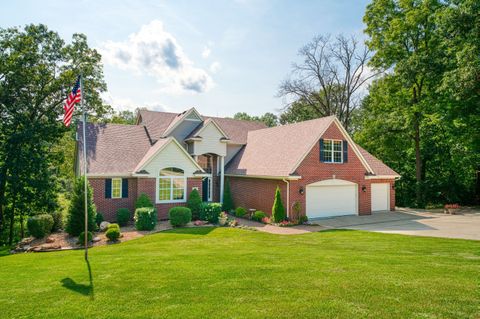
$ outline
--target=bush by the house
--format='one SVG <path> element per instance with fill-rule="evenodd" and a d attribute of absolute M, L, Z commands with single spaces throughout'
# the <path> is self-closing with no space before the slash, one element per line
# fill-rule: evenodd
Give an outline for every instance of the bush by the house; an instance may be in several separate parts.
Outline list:
<path fill-rule="evenodd" d="M 51 215 L 52 217 L 54 222 L 52 227 L 51 232 L 56 232 L 60 231 L 63 227 L 63 216 L 62 212 L 58 211 L 54 211 Z"/>
<path fill-rule="evenodd" d="M 100 227 L 100 224 L 104 221 L 104 217 L 102 213 L 98 212 L 97 213 L 95 219 L 95 221 L 98 227 L 99 225 Z"/>
<path fill-rule="evenodd" d="M 285 220 L 285 209 L 282 202 L 280 188 L 277 186 L 275 194 L 275 198 L 274 203 L 272 209 L 272 219 L 275 223 L 279 223 Z"/>
<path fill-rule="evenodd" d="M 48 214 L 41 214 L 29 218 L 27 222 L 27 227 L 29 232 L 33 237 L 38 238 L 42 238 L 49 234 L 51 231 L 54 224 L 54 220 L 52 216 Z"/>
<path fill-rule="evenodd" d="M 298 201 L 296 201 L 292 206 L 292 219 L 296 221 L 299 221 L 300 217 L 301 207 L 301 203 Z"/>
<path fill-rule="evenodd" d="M 262 211 L 255 211 L 255 212 L 252 216 L 252 220 L 254 220 L 260 222 L 261 222 L 263 218 L 267 217 L 266 213 L 265 213 Z"/>
<path fill-rule="evenodd" d="M 137 208 L 135 211 L 134 222 L 135 220 L 135 226 L 137 230 L 153 230 L 155 227 L 157 220 L 157 211 L 155 208 L 149 207 L 144 207 L 142 208 Z"/>
<path fill-rule="evenodd" d="M 85 220 L 84 213 L 85 215 L 84 188 L 84 177 L 81 177 L 75 180 L 73 193 L 71 203 L 69 209 L 67 222 L 66 227 L 66 232 L 73 236 L 78 236 L 85 228 Z M 96 225 L 95 221 L 96 217 L 96 208 L 93 202 L 92 194 L 92 190 L 91 186 L 87 182 L 87 194 L 88 224 L 88 229 L 92 230 L 96 230 Z"/>
<path fill-rule="evenodd" d="M 308 217 L 305 215 L 301 215 L 303 216 L 300 216 L 298 220 L 299 224 L 306 224 L 304 223 L 308 222 Z"/>
<path fill-rule="evenodd" d="M 107 226 L 107 230 L 110 229 L 114 229 L 112 228 L 120 230 L 120 228 L 119 224 L 115 223 L 112 223 Z"/>
<path fill-rule="evenodd" d="M 130 219 L 130 211 L 126 208 L 121 208 L 117 210 L 116 217 L 117 223 L 121 226 L 126 226 L 128 223 Z"/>
<path fill-rule="evenodd" d="M 224 194 L 222 207 L 223 211 L 230 212 L 234 209 L 234 204 L 230 188 L 230 184 L 228 178 L 225 182 Z"/>
<path fill-rule="evenodd" d="M 235 216 L 238 217 L 244 217 L 246 215 L 247 211 L 245 208 L 241 207 L 237 207 L 235 210 Z"/>
<path fill-rule="evenodd" d="M 85 245 L 85 232 L 82 231 L 79 235 L 78 238 L 78 243 L 82 245 Z M 91 242 L 93 240 L 93 236 L 92 232 L 88 231 L 87 236 L 87 242 Z"/>
<path fill-rule="evenodd" d="M 111 241 L 117 241 L 120 236 L 120 231 L 118 227 L 111 227 L 113 228 L 108 228 L 105 234 L 106 237 Z"/>
<path fill-rule="evenodd" d="M 193 189 L 189 195 L 187 203 L 187 207 L 191 210 L 193 220 L 196 220 L 200 218 L 200 211 L 202 203 L 202 200 L 199 193 L 197 189 Z"/>
<path fill-rule="evenodd" d="M 154 207 L 149 197 L 144 193 L 142 193 L 137 199 L 135 203 L 135 208 L 152 207 Z"/>
<path fill-rule="evenodd" d="M 219 203 L 202 203 L 201 209 L 200 212 L 200 218 L 201 220 L 205 220 L 209 222 L 214 224 L 218 223 L 218 219 L 220 214 L 222 211 L 222 205 Z"/>
<path fill-rule="evenodd" d="M 192 213 L 191 209 L 187 207 L 177 206 L 178 207 L 174 207 L 169 210 L 169 218 L 170 222 L 173 227 L 177 227 L 184 226 L 189 223 L 192 219 Z"/>

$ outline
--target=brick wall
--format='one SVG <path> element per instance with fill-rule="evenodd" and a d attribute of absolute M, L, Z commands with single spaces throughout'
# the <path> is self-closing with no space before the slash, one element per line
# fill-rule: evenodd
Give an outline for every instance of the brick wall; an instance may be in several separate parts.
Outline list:
<path fill-rule="evenodd" d="M 128 198 L 105 198 L 105 178 L 88 178 L 89 182 L 93 189 L 93 200 L 96 206 L 98 212 L 103 213 L 104 219 L 111 222 L 116 220 L 116 213 L 119 208 L 128 208 L 131 212 L 133 216 L 134 204 L 137 197 L 137 178 L 128 178 Z"/>
<path fill-rule="evenodd" d="M 275 193 L 277 185 L 280 187 L 282 199 L 285 207 L 286 205 L 286 183 L 281 180 L 261 179 L 256 178 L 234 177 L 226 177 L 230 184 L 231 192 L 235 207 L 243 207 L 247 209 L 263 210 L 267 215 L 271 215 L 271 212 L 274 200 Z"/>
<path fill-rule="evenodd" d="M 296 173 L 303 177 L 299 180 L 295 181 L 290 181 L 290 214 L 292 214 L 292 206 L 297 200 L 301 205 L 301 214 L 306 214 L 306 185 L 323 180 L 335 178 L 355 182 L 358 186 L 358 194 L 359 204 L 358 211 L 360 215 L 366 215 L 371 214 L 371 183 L 390 183 L 390 205 L 391 210 L 395 210 L 395 190 L 391 187 L 394 182 L 393 180 L 365 180 L 365 174 L 366 170 L 349 144 L 348 149 L 348 162 L 343 164 L 329 163 L 323 163 L 319 161 L 319 142 L 312 149 L 299 166 Z M 249 178 L 237 177 L 230 177 L 230 184 L 235 205 L 263 210 L 270 215 L 273 202 L 275 189 L 278 184 L 282 190 L 282 199 L 286 207 L 287 203 L 286 188 L 286 183 L 280 180 L 273 180 Z M 323 136 L 324 139 L 339 139 L 343 140 L 345 139 L 336 125 L 331 125 L 326 131 Z M 299 194 L 300 186 L 305 190 L 304 194 Z M 365 192 L 361 189 L 365 186 Z"/>

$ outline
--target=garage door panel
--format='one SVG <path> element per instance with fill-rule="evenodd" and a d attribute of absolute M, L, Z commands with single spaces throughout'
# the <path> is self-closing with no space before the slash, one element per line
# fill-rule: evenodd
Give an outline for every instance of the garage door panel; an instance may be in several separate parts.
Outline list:
<path fill-rule="evenodd" d="M 307 211 L 307 215 L 309 218 L 338 216 L 347 215 L 353 215 L 357 214 L 357 188 L 355 184 L 349 184 L 347 185 L 321 186 L 311 186 L 307 187 L 307 206 L 306 204 Z"/>
<path fill-rule="evenodd" d="M 371 186 L 371 198 L 372 212 L 381 211 L 385 211 L 389 210 L 389 204 L 390 198 L 389 200 L 390 184 L 388 183 L 372 183 Z"/>

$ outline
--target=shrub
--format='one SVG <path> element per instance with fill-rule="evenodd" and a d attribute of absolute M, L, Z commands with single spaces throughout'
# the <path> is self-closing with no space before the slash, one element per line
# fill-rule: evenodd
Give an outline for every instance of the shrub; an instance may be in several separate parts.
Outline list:
<path fill-rule="evenodd" d="M 29 231 L 30 234 L 36 238 L 42 238 L 49 234 L 51 231 L 54 224 L 54 220 L 52 216 L 48 214 L 41 214 L 29 218 L 27 222 L 27 227 Z"/>
<path fill-rule="evenodd" d="M 105 234 L 107 238 L 111 241 L 117 241 L 120 236 L 120 232 L 119 228 L 111 227 L 113 228 L 108 228 Z"/>
<path fill-rule="evenodd" d="M 190 208 L 186 207 L 178 206 L 179 207 L 174 207 L 169 210 L 169 216 L 170 222 L 173 227 L 176 227 L 183 226 L 190 222 L 192 218 L 192 212 Z"/>
<path fill-rule="evenodd" d="M 272 209 L 272 220 L 277 223 L 281 222 L 285 220 L 285 209 L 282 202 L 280 188 L 277 186 L 275 194 L 275 198 L 274 203 Z"/>
<path fill-rule="evenodd" d="M 117 210 L 116 217 L 117 223 L 121 226 L 126 226 L 128 223 L 130 219 L 130 211 L 126 208 L 121 208 Z"/>
<path fill-rule="evenodd" d="M 237 207 L 235 210 L 235 216 L 238 217 L 244 217 L 246 215 L 247 211 L 245 208 L 241 207 Z"/>
<path fill-rule="evenodd" d="M 115 223 L 112 223 L 108 225 L 107 230 L 110 229 L 116 229 L 120 230 L 120 226 L 119 225 Z"/>
<path fill-rule="evenodd" d="M 229 181 L 228 178 L 225 183 L 225 184 L 222 209 L 227 212 L 231 212 L 234 208 L 233 198 L 232 198 Z"/>
<path fill-rule="evenodd" d="M 262 211 L 254 211 L 256 212 L 252 215 L 252 219 L 256 221 L 261 222 L 263 219 L 264 218 L 268 216 Z"/>
<path fill-rule="evenodd" d="M 292 206 L 293 216 L 292 220 L 293 219 L 298 221 L 300 219 L 301 203 L 298 201 L 296 201 Z"/>
<path fill-rule="evenodd" d="M 304 224 L 308 221 L 308 217 L 305 215 L 301 215 L 303 216 L 300 216 L 298 220 L 299 224 Z"/>
<path fill-rule="evenodd" d="M 85 228 L 85 220 L 84 183 L 84 177 L 81 177 L 75 180 L 74 188 L 67 221 L 66 230 L 70 235 L 74 236 L 78 236 Z M 93 203 L 92 194 L 92 190 L 91 186 L 87 183 L 87 195 L 88 225 L 88 230 L 96 230 L 95 218 L 96 220 L 96 209 Z"/>
<path fill-rule="evenodd" d="M 84 239 L 85 237 L 85 233 L 83 232 L 81 232 L 78 237 L 78 243 L 82 245 L 85 245 Z M 87 236 L 87 241 L 90 242 L 93 240 L 93 236 L 92 232 L 88 231 Z"/>
<path fill-rule="evenodd" d="M 100 227 L 100 224 L 104 221 L 104 217 L 102 213 L 98 212 L 97 213 L 95 219 L 95 221 L 98 227 L 99 225 Z"/>
<path fill-rule="evenodd" d="M 149 207 L 144 207 L 142 208 L 137 208 L 135 211 L 134 222 L 135 220 L 135 226 L 137 230 L 153 230 L 155 227 L 157 220 L 157 211 L 155 208 Z"/>
<path fill-rule="evenodd" d="M 196 220 L 200 218 L 200 211 L 202 203 L 202 200 L 199 193 L 197 189 L 193 189 L 189 195 L 189 197 L 187 202 L 187 206 L 191 211 L 193 221 L 194 220 Z"/>
<path fill-rule="evenodd" d="M 220 214 L 222 211 L 222 205 L 219 203 L 202 203 L 200 213 L 200 218 L 201 220 L 205 220 L 209 222 L 214 224 L 218 223 L 218 219 Z"/>
<path fill-rule="evenodd" d="M 51 214 L 51 215 L 53 219 L 53 225 L 51 231 L 51 232 L 55 232 L 60 231 L 63 227 L 63 216 L 62 212 L 56 211 L 52 213 Z"/>
<path fill-rule="evenodd" d="M 149 207 L 153 208 L 154 207 L 149 197 L 144 193 L 142 193 L 137 199 L 135 203 L 135 207 L 136 209 L 139 208 Z"/>

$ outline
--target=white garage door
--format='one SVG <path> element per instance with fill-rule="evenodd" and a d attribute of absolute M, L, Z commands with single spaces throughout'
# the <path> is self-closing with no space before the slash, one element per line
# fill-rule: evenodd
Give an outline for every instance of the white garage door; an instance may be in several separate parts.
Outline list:
<path fill-rule="evenodd" d="M 371 198 L 372 212 L 379 211 L 385 211 L 389 210 L 389 196 L 390 184 L 386 183 L 372 183 L 371 186 Z"/>
<path fill-rule="evenodd" d="M 349 215 L 356 215 L 358 206 L 357 201 L 357 184 L 342 180 L 334 179 L 336 180 L 327 180 L 308 185 L 306 189 L 306 205 L 307 217 L 312 218 L 327 217 Z"/>

